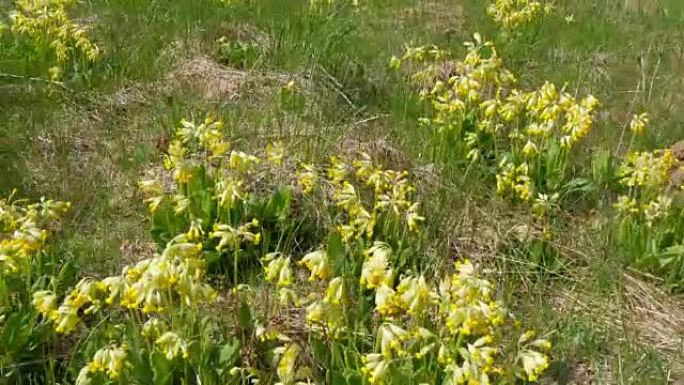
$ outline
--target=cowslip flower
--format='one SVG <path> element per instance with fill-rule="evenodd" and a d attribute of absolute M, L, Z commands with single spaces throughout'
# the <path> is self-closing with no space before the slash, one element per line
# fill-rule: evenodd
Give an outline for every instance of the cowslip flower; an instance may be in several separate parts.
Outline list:
<path fill-rule="evenodd" d="M 291 261 L 289 257 L 277 256 L 277 254 L 272 253 L 263 258 L 267 263 L 264 269 L 266 281 L 274 283 L 279 287 L 287 287 L 292 285 L 293 281 L 292 276 Z"/>
<path fill-rule="evenodd" d="M 391 281 L 393 276 L 392 271 L 389 267 L 389 263 L 388 258 L 391 253 L 391 249 L 389 245 L 385 243 L 376 241 L 374 245 L 364 253 L 369 257 L 363 262 L 362 271 L 360 279 L 360 283 L 368 289 L 373 289 L 383 285 L 388 285 Z"/>
<path fill-rule="evenodd" d="M 185 359 L 189 358 L 188 343 L 177 334 L 173 332 L 169 331 L 156 338 L 155 345 L 159 347 L 162 353 L 167 358 L 165 359 L 171 360 L 179 356 Z"/>
<path fill-rule="evenodd" d="M 640 135 L 644 133 L 649 122 L 649 116 L 646 112 L 638 115 L 634 115 L 631 121 L 629 126 L 631 131 L 635 134 Z"/>
<path fill-rule="evenodd" d="M 276 373 L 281 382 L 279 384 L 293 384 L 296 379 L 296 362 L 299 352 L 299 346 L 293 342 L 288 345 L 274 349 L 274 353 L 279 358 Z"/>
<path fill-rule="evenodd" d="M 311 273 L 309 279 L 311 281 L 318 279 L 324 280 L 328 278 L 331 272 L 331 268 L 328 259 L 327 254 L 325 250 L 316 250 L 305 255 L 302 260 L 298 262 L 298 266 L 305 266 Z"/>

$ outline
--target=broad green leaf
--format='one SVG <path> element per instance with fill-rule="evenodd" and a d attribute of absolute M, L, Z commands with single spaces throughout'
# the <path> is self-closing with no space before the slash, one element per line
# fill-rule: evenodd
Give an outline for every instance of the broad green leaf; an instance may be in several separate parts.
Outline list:
<path fill-rule="evenodd" d="M 238 320 L 239 326 L 243 329 L 251 329 L 252 325 L 252 319 L 251 310 L 248 304 L 244 301 L 240 303 L 238 311 Z"/>
<path fill-rule="evenodd" d="M 224 366 L 232 366 L 237 360 L 240 347 L 240 341 L 237 339 L 233 339 L 233 340 L 223 345 L 220 351 L 219 356 L 219 363 Z"/>

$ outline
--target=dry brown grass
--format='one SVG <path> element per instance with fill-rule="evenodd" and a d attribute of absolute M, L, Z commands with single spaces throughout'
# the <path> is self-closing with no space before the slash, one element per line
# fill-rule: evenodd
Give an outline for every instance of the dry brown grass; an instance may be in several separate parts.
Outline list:
<path fill-rule="evenodd" d="M 635 273 L 624 272 L 621 281 L 621 291 L 611 296 L 603 296 L 584 290 L 581 286 L 567 287 L 557 292 L 557 297 L 553 299 L 555 309 L 563 316 L 580 315 L 602 329 L 602 333 L 617 337 L 619 342 L 628 342 L 657 352 L 670 363 L 674 378 L 684 375 L 681 363 L 684 358 L 683 352 L 684 324 L 684 299 L 665 292 L 644 277 Z"/>
<path fill-rule="evenodd" d="M 684 307 L 684 299 L 667 293 L 635 274 L 623 273 L 624 301 L 626 308 L 626 316 L 623 320 L 623 327 L 629 327 L 633 328 L 635 336 L 642 344 L 649 346 L 661 353 L 677 366 L 684 362 Z M 678 370 L 684 370 L 684 367 L 679 367 Z"/>

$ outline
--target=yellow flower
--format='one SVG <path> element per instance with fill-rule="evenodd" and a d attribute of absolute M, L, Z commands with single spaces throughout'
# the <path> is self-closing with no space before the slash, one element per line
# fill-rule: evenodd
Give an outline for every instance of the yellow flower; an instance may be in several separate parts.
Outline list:
<path fill-rule="evenodd" d="M 281 165 L 284 155 L 284 148 L 282 142 L 275 143 L 269 143 L 266 148 L 266 157 L 267 161 L 277 166 Z"/>
<path fill-rule="evenodd" d="M 338 305 L 345 300 L 345 296 L 344 285 L 344 281 L 342 277 L 336 277 L 329 282 L 325 297 L 324 302 L 333 304 L 334 305 Z"/>
<path fill-rule="evenodd" d="M 676 161 L 672 151 L 668 150 L 658 150 L 650 152 L 637 152 L 631 153 L 622 165 L 620 169 L 621 183 L 628 187 L 643 187 L 651 189 L 658 189 L 665 185 L 669 179 L 669 174 Z"/>
<path fill-rule="evenodd" d="M 58 62 L 62 63 L 68 60 L 72 52 L 79 52 L 91 61 L 95 61 L 99 56 L 99 48 L 86 37 L 84 30 L 69 17 L 67 11 L 74 2 L 67 0 L 53 0 L 36 2 L 31 0 L 21 0 L 15 2 L 15 9 L 10 16 L 11 22 L 11 31 L 17 35 L 22 35 L 41 43 L 47 43 Z M 51 80 L 56 81 L 52 76 L 57 74 L 54 67 L 50 69 Z M 0 24 L 0 36 L 4 26 Z"/>
<path fill-rule="evenodd" d="M 550 5 L 544 6 L 539 0 L 496 0 L 487 8 L 487 12 L 494 20 L 498 24 L 504 29 L 509 31 L 517 29 L 524 25 L 529 24 L 538 20 L 545 14 L 551 13 L 552 9 Z"/>
<path fill-rule="evenodd" d="M 355 187 L 347 181 L 343 181 L 342 184 L 341 189 L 336 190 L 333 196 L 333 199 L 338 207 L 348 210 L 351 210 L 357 207 L 358 199 Z"/>
<path fill-rule="evenodd" d="M 306 316 L 307 322 L 311 324 L 322 324 L 325 319 L 325 309 L 322 301 L 315 301 L 308 306 L 306 311 L 307 315 Z"/>
<path fill-rule="evenodd" d="M 176 167 L 173 173 L 173 179 L 179 183 L 186 184 L 190 182 L 193 178 L 196 170 L 194 165 L 190 162 L 186 160 L 180 160 L 176 165 Z"/>
<path fill-rule="evenodd" d="M 230 156 L 229 163 L 230 168 L 236 172 L 241 173 L 248 173 L 252 171 L 256 165 L 260 164 L 260 159 L 252 155 L 249 155 L 243 152 L 233 151 Z"/>
<path fill-rule="evenodd" d="M 375 299 L 375 303 L 376 305 L 375 310 L 379 313 L 383 315 L 390 315 L 394 313 L 399 309 L 397 305 L 398 301 L 395 290 L 384 284 L 376 288 Z"/>
<path fill-rule="evenodd" d="M 63 73 L 63 69 L 58 66 L 54 66 L 49 68 L 48 73 L 50 81 L 54 82 L 58 82 L 62 79 Z"/>
<path fill-rule="evenodd" d="M 164 322 L 157 318 L 151 318 L 143 324 L 142 333 L 143 337 L 156 339 L 164 333 L 167 326 Z"/>
<path fill-rule="evenodd" d="M 393 55 L 390 60 L 390 64 L 389 65 L 390 69 L 397 70 L 401 69 L 402 64 L 401 59 L 400 60 L 397 56 Z"/>
<path fill-rule="evenodd" d="M 405 352 L 402 344 L 404 340 L 408 338 L 409 335 L 407 331 L 397 325 L 390 323 L 385 323 L 380 326 L 377 331 L 378 341 L 378 345 L 380 346 L 380 350 L 384 357 L 388 358 L 392 358 L 395 353 L 401 357 Z"/>
<path fill-rule="evenodd" d="M 173 359 L 180 356 L 186 359 L 189 357 L 188 346 L 187 342 L 175 333 L 170 331 L 168 331 L 156 339 L 155 343 L 161 350 L 165 357 L 169 360 Z"/>
<path fill-rule="evenodd" d="M 57 310 L 51 318 L 52 318 L 55 325 L 55 332 L 62 334 L 68 334 L 72 332 L 76 327 L 80 321 L 78 314 L 78 309 L 69 306 L 61 305 Z"/>
<path fill-rule="evenodd" d="M 75 385 L 90 385 L 92 384 L 92 380 L 90 376 L 89 366 L 85 366 L 80 370 L 75 382 Z"/>
<path fill-rule="evenodd" d="M 384 383 L 384 380 L 389 368 L 389 360 L 386 360 L 382 354 L 377 354 L 373 353 L 362 356 L 362 361 L 364 366 L 361 371 L 366 375 L 370 384 L 375 385 Z"/>
<path fill-rule="evenodd" d="M 664 195 L 660 195 L 654 200 L 650 200 L 643 210 L 645 219 L 648 226 L 652 226 L 655 221 L 660 218 L 666 217 L 670 210 L 672 203 L 672 198 L 668 196 Z"/>
<path fill-rule="evenodd" d="M 139 306 L 142 301 L 142 298 L 140 298 L 140 292 L 139 288 L 135 286 L 131 286 L 125 290 L 121 299 L 121 305 L 125 308 L 131 309 L 135 309 Z"/>
<path fill-rule="evenodd" d="M 649 118 L 647 113 L 643 113 L 639 115 L 634 115 L 630 123 L 630 130 L 635 134 L 640 135 L 644 133 L 649 122 Z"/>
<path fill-rule="evenodd" d="M 538 153 L 538 149 L 535 143 L 530 140 L 528 140 L 528 141 L 523 148 L 522 152 L 525 156 L 530 157 L 534 156 Z"/>
<path fill-rule="evenodd" d="M 199 241 L 204 235 L 204 231 L 202 227 L 202 220 L 200 219 L 195 219 L 193 220 L 192 220 L 189 228 L 187 232 L 186 233 L 187 239 L 190 241 Z"/>
<path fill-rule="evenodd" d="M 423 276 L 418 277 L 407 277 L 401 280 L 397 288 L 399 302 L 401 307 L 406 310 L 408 314 L 415 316 L 419 316 L 433 305 L 439 297 L 436 293 L 431 290 Z"/>
<path fill-rule="evenodd" d="M 336 184 L 340 184 L 344 181 L 348 174 L 349 170 L 347 164 L 342 160 L 337 157 L 333 156 L 330 160 L 331 165 L 327 170 L 328 179 L 332 182 Z"/>
<path fill-rule="evenodd" d="M 522 362 L 522 367 L 527 377 L 527 381 L 536 381 L 543 372 L 548 368 L 549 364 L 548 358 L 544 354 L 531 350 L 525 350 L 519 354 L 518 359 Z"/>
<path fill-rule="evenodd" d="M 274 352 L 276 356 L 280 356 L 277 367 L 276 373 L 281 382 L 280 383 L 285 385 L 294 384 L 296 377 L 296 362 L 299 352 L 299 347 L 296 343 L 291 343 L 284 347 L 275 348 Z"/>
<path fill-rule="evenodd" d="M 276 257 L 270 254 L 265 259 L 268 263 L 264 268 L 266 276 L 265 277 L 266 281 L 274 283 L 279 287 L 287 287 L 293 284 L 291 265 L 290 257 L 284 257 L 282 256 Z"/>
<path fill-rule="evenodd" d="M 331 272 L 331 268 L 328 260 L 326 250 L 316 250 L 318 251 L 311 252 L 305 255 L 302 260 L 298 263 L 300 266 L 303 265 L 311 272 L 309 280 L 314 281 L 312 280 L 319 279 L 324 280 L 328 278 Z"/>
<path fill-rule="evenodd" d="M 56 295 L 50 291 L 38 291 L 33 294 L 33 305 L 43 316 L 47 318 L 51 318 L 50 315 L 57 310 L 57 303 L 58 303 Z"/>
<path fill-rule="evenodd" d="M 112 380 L 117 380 L 120 376 L 121 372 L 124 367 L 125 361 L 127 357 L 126 346 L 124 345 L 117 347 L 107 347 L 97 351 L 87 366 L 89 372 L 94 374 L 100 372 L 105 374 Z"/>
<path fill-rule="evenodd" d="M 215 188 L 215 197 L 217 198 L 220 205 L 225 208 L 232 208 L 236 203 L 244 200 L 248 195 L 243 191 L 243 181 L 229 177 L 225 178 L 220 176 Z"/>
<path fill-rule="evenodd" d="M 389 263 L 388 258 L 391 253 L 391 249 L 389 245 L 385 243 L 376 241 L 372 247 L 366 251 L 367 258 L 363 263 L 360 283 L 368 289 L 372 289 L 384 285 L 388 285 L 391 281 L 393 276 L 392 271 L 389 267 Z"/>
<path fill-rule="evenodd" d="M 296 173 L 298 183 L 302 188 L 302 192 L 305 194 L 310 194 L 313 190 L 318 182 L 318 175 L 314 166 L 310 164 L 301 164 L 301 170 Z"/>
<path fill-rule="evenodd" d="M 420 203 L 419 202 L 415 202 L 407 209 L 406 214 L 406 220 L 409 230 L 415 232 L 419 231 L 418 224 L 426 219 L 424 217 L 419 215 L 418 211 Z"/>
<path fill-rule="evenodd" d="M 528 174 L 529 172 L 529 168 L 527 164 L 523 163 L 517 166 L 514 164 L 504 159 L 500 165 L 500 172 L 496 175 L 497 185 L 497 192 L 502 195 L 511 192 L 523 201 L 528 201 L 531 199 L 533 191 L 532 181 Z"/>
<path fill-rule="evenodd" d="M 221 224 L 215 224 L 213 231 L 208 236 L 212 238 L 220 238 L 219 244 L 215 247 L 217 251 L 221 251 L 228 247 L 235 249 L 240 247 L 241 242 L 250 242 L 257 246 L 260 242 L 261 238 L 261 233 L 255 233 L 253 230 L 259 226 L 258 220 L 254 219 L 250 222 L 244 224 L 237 228 L 229 225 Z"/>

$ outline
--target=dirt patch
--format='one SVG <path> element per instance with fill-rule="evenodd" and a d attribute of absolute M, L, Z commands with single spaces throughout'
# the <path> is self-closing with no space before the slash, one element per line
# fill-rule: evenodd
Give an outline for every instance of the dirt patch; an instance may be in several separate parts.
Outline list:
<path fill-rule="evenodd" d="M 658 9 L 658 5 L 659 1 L 657 0 L 624 0 L 625 5 L 625 9 L 632 12 L 639 12 L 648 14 L 653 15 L 657 13 Z"/>
<path fill-rule="evenodd" d="M 206 99 L 213 99 L 232 100 L 238 97 L 241 89 L 247 81 L 249 76 L 247 72 L 225 67 L 204 56 L 200 56 L 183 63 L 166 76 L 166 80 L 179 86 L 179 87 L 191 89 Z"/>
<path fill-rule="evenodd" d="M 671 148 L 672 153 L 679 162 L 675 165 L 671 171 L 670 176 L 670 185 L 676 188 L 680 188 L 684 189 L 684 139 L 674 144 Z"/>
<path fill-rule="evenodd" d="M 430 0 L 426 1 L 421 1 L 418 5 L 402 9 L 398 19 L 405 23 L 420 23 L 422 28 L 439 33 L 443 33 L 452 36 L 463 30 L 465 13 L 462 5 L 456 3 L 452 0 Z"/>
<path fill-rule="evenodd" d="M 684 140 L 681 140 L 673 145 L 671 148 L 671 152 L 672 151 L 674 156 L 680 161 L 684 161 Z"/>
<path fill-rule="evenodd" d="M 245 23 L 232 22 L 221 26 L 218 31 L 214 36 L 216 41 L 217 40 L 222 37 L 228 38 L 233 41 L 245 42 L 255 44 L 262 48 L 265 51 L 273 47 L 273 42 L 271 38 L 267 33 L 253 25 Z"/>

